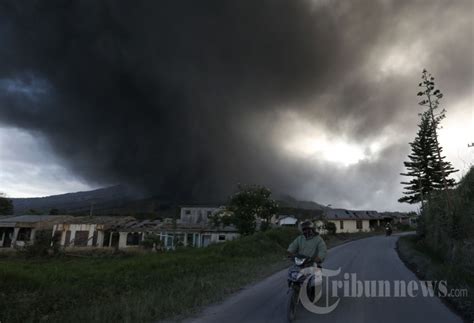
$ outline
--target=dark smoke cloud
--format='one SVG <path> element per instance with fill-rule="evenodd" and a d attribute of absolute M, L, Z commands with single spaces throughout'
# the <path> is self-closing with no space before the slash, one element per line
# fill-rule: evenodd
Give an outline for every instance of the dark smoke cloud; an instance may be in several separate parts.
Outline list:
<path fill-rule="evenodd" d="M 446 9 L 439 0 L 426 10 L 424 1 L 215 1 L 61 1 L 1 2 L 0 11 L 0 123 L 40 133 L 75 174 L 95 183 L 126 183 L 179 200 L 222 200 L 239 181 L 266 184 L 280 192 L 339 200 L 365 207 L 367 199 L 352 190 L 363 185 L 366 191 L 379 192 L 386 186 L 379 179 L 389 172 L 395 181 L 401 164 L 400 155 L 406 153 L 406 138 L 392 142 L 378 159 L 342 170 L 321 161 L 305 161 L 280 153 L 274 129 L 282 112 L 293 111 L 305 119 L 313 121 L 329 134 L 344 134 L 361 141 L 376 137 L 388 129 L 398 131 L 416 125 L 416 118 L 406 123 L 406 117 L 418 113 L 406 103 L 411 102 L 421 66 L 413 73 L 394 77 L 377 75 L 377 59 L 385 55 L 384 49 L 397 45 L 401 47 L 424 38 L 435 50 L 425 61 L 433 63 L 457 94 L 465 95 L 472 84 L 472 70 L 457 79 L 460 64 L 468 61 L 473 46 L 462 42 L 459 50 L 445 48 L 457 39 L 466 39 L 466 34 L 452 35 L 447 21 L 473 7 L 468 0 Z M 450 54 L 457 58 L 456 69 L 445 60 Z M 473 21 L 466 17 L 466 27 Z M 327 170 L 335 170 L 329 178 Z M 349 185 L 337 184 L 342 180 Z"/>

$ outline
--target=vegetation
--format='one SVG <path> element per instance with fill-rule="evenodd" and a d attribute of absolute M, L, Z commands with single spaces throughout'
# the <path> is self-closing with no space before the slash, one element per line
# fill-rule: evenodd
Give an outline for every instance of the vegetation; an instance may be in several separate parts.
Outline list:
<path fill-rule="evenodd" d="M 419 125 L 419 130 L 415 139 L 410 145 L 412 148 L 412 152 L 408 157 L 410 161 L 403 162 L 409 172 L 400 174 L 414 178 L 408 182 L 402 182 L 405 186 L 405 196 L 399 199 L 399 202 L 405 202 L 413 204 L 421 202 L 423 207 L 426 200 L 429 200 L 433 191 L 440 190 L 444 190 L 446 197 L 446 202 L 447 212 L 451 212 L 449 194 L 448 190 L 453 188 L 456 184 L 454 179 L 449 177 L 452 173 L 457 172 L 445 158 L 442 154 L 443 149 L 439 143 L 438 138 L 437 130 L 440 126 L 440 122 L 445 118 L 445 109 L 439 112 L 439 101 L 443 96 L 439 89 L 435 89 L 434 77 L 425 70 L 423 70 L 422 77 L 422 82 L 418 84 L 421 89 L 417 95 L 424 98 L 418 104 L 427 107 L 427 110 L 421 113 L 421 121 Z"/>
<path fill-rule="evenodd" d="M 474 191 L 474 168 L 471 168 L 461 181 L 458 187 L 450 192 L 452 212 L 447 217 L 446 210 L 446 199 L 443 191 L 435 191 L 423 209 L 418 225 L 419 229 L 416 237 L 404 238 L 400 239 L 400 256 L 416 268 L 416 272 L 426 276 L 426 279 L 444 280 L 448 281 L 448 288 L 468 289 L 468 296 L 455 296 L 448 298 L 466 317 L 470 321 L 474 320 L 474 309 L 472 305 L 474 301 Z"/>
<path fill-rule="evenodd" d="M 443 280 L 447 282 L 448 293 L 453 289 L 461 291 L 467 290 L 467 296 L 462 292 L 459 294 L 453 293 L 444 299 L 452 304 L 465 318 L 469 322 L 474 321 L 474 307 L 471 305 L 474 304 L 474 276 L 462 267 L 445 262 L 436 252 L 427 245 L 425 241 L 418 236 L 412 235 L 400 237 L 397 248 L 399 254 L 402 260 L 418 275 L 420 279 L 426 280 L 437 281 Z"/>
<path fill-rule="evenodd" d="M 410 161 L 404 163 L 408 170 L 404 175 L 414 178 L 409 182 L 401 182 L 406 185 L 405 197 L 398 200 L 402 202 L 415 203 L 421 202 L 422 206 L 420 220 L 418 224 L 418 232 L 428 245 L 442 257 L 454 262 L 458 252 L 464 247 L 466 240 L 472 237 L 472 213 L 466 205 L 466 194 L 469 195 L 469 183 L 472 176 L 472 169 L 460 187 L 454 189 L 456 184 L 455 180 L 448 177 L 456 171 L 442 154 L 442 149 L 438 140 L 437 130 L 440 126 L 440 122 L 445 118 L 445 109 L 439 112 L 439 101 L 443 96 L 439 89 L 435 89 L 434 77 L 423 69 L 422 82 L 418 84 L 421 90 L 417 95 L 424 98 L 418 103 L 428 109 L 421 114 L 420 127 L 416 138 L 411 144 L 412 154 L 408 156 Z"/>
<path fill-rule="evenodd" d="M 2 193 L 0 193 L 0 215 L 12 215 L 14 210 L 13 207 L 13 203 L 11 199 L 6 198 L 4 194 Z"/>
<path fill-rule="evenodd" d="M 277 212 L 278 206 L 276 202 L 271 197 L 271 191 L 263 186 L 253 185 L 239 185 L 238 192 L 231 197 L 227 207 L 228 211 L 232 212 L 232 221 L 236 226 L 239 232 L 244 235 L 254 234 L 256 227 L 256 219 L 258 218 L 263 219 L 263 221 L 261 229 L 264 230 L 269 227 L 270 217 Z"/>
<path fill-rule="evenodd" d="M 422 76 L 422 82 L 418 85 L 423 89 L 417 95 L 424 98 L 419 104 L 428 108 L 425 112 L 421 114 L 420 130 L 412 145 L 412 153 L 409 157 L 410 161 L 404 163 L 408 170 L 405 175 L 414 178 L 409 182 L 405 182 L 406 196 L 398 200 L 402 202 L 415 203 L 421 202 L 422 206 L 418 224 L 416 241 L 411 238 L 403 238 L 400 243 L 405 246 L 405 253 L 409 255 L 410 246 L 415 246 L 416 251 L 423 254 L 430 259 L 421 261 L 415 259 L 422 271 L 426 270 L 427 275 L 447 280 L 457 286 L 468 286 L 472 295 L 473 280 L 468 277 L 474 277 L 474 167 L 466 174 L 457 187 L 455 180 L 448 177 L 456 171 L 442 154 L 442 148 L 439 144 L 437 133 L 440 123 L 445 117 L 445 110 L 438 112 L 439 101 L 443 96 L 439 90 L 435 89 L 434 78 L 424 69 Z M 436 273 L 432 274 L 426 263 L 432 263 L 437 269 Z"/>
<path fill-rule="evenodd" d="M 147 234 L 142 242 L 141 240 L 141 245 L 142 245 L 144 249 L 154 250 L 156 250 L 154 251 L 163 249 L 163 243 L 159 235 L 148 234 L 148 236 Z"/>
<path fill-rule="evenodd" d="M 24 258 L 5 258 L 0 260 L 0 322 L 27 322 L 32 321 L 65 322 L 135 322 L 152 321 L 184 313 L 200 306 L 220 299 L 227 294 L 286 265 L 285 250 L 298 233 L 296 229 L 280 229 L 262 232 L 240 239 L 200 249 L 186 248 L 173 252 L 140 254 L 133 256 L 110 256 L 106 258 L 88 257 L 56 257 L 28 259 Z"/>
<path fill-rule="evenodd" d="M 60 214 L 60 210 L 56 208 L 51 208 L 53 209 L 50 209 L 48 214 L 51 215 L 58 215 Z"/>
<path fill-rule="evenodd" d="M 418 136 L 412 144 L 413 155 L 409 156 L 412 162 L 406 163 L 407 167 L 411 166 L 411 173 L 405 174 L 416 178 L 411 183 L 410 191 L 405 193 L 412 195 L 404 200 L 411 203 L 422 201 L 422 208 L 418 231 L 429 247 L 440 255 L 445 260 L 456 262 L 474 232 L 472 225 L 472 208 L 469 204 L 473 199 L 470 191 L 472 186 L 472 168 L 459 187 L 454 189 L 456 182 L 448 176 L 456 171 L 442 154 L 442 148 L 438 143 L 437 130 L 441 120 L 445 119 L 445 109 L 438 113 L 436 112 L 439 107 L 439 101 L 443 96 L 439 90 L 435 89 L 434 78 L 424 70 L 422 76 L 422 82 L 418 85 L 423 89 L 417 94 L 424 98 L 419 104 L 428 108 L 426 112 L 422 114 L 422 122 Z"/>
<path fill-rule="evenodd" d="M 324 225 L 324 229 L 328 232 L 329 235 L 335 235 L 337 230 L 336 225 L 335 223 L 327 221 Z"/>
<path fill-rule="evenodd" d="M 28 215 L 43 215 L 46 213 L 40 210 L 33 209 L 29 209 L 26 213 Z"/>
<path fill-rule="evenodd" d="M 20 250 L 23 255 L 27 257 L 42 257 L 57 253 L 58 251 L 58 244 L 54 244 L 52 248 L 51 246 L 52 238 L 51 240 L 52 235 L 52 231 L 46 230 L 40 230 L 35 233 L 34 243 L 31 244 Z"/>
<path fill-rule="evenodd" d="M 261 232 L 232 241 L 213 245 L 206 248 L 182 248 L 174 252 L 154 253 L 142 253 L 134 255 L 102 253 L 101 257 L 96 254 L 87 255 L 82 253 L 75 257 L 62 255 L 50 256 L 43 258 L 27 258 L 20 255 L 10 255 L 0 259 L 0 321 L 5 322 L 148 322 L 190 314 L 204 305 L 220 300 L 227 295 L 254 281 L 258 280 L 289 265 L 286 255 L 286 249 L 291 241 L 300 233 L 294 228 L 282 228 Z M 362 238 L 374 233 L 337 234 L 339 235 L 325 237 L 328 248 L 356 238 Z"/>
<path fill-rule="evenodd" d="M 422 113 L 421 122 L 419 125 L 419 130 L 415 139 L 410 145 L 412 148 L 412 152 L 408 157 L 410 161 L 403 162 L 408 171 L 407 173 L 403 173 L 401 175 L 413 177 L 409 182 L 402 182 L 405 186 L 405 196 L 399 199 L 399 202 L 406 202 L 412 204 L 423 202 L 434 189 L 433 184 L 433 174 L 431 165 L 434 161 L 433 151 L 432 128 L 430 124 L 430 120 L 427 113 Z"/>
<path fill-rule="evenodd" d="M 208 216 L 210 222 L 213 227 L 226 226 L 228 226 L 232 224 L 233 220 L 233 214 L 226 209 L 222 209 L 215 213 L 215 214 Z"/>
<path fill-rule="evenodd" d="M 449 215 L 446 212 L 444 195 L 440 191 L 432 196 L 430 200 L 422 211 L 421 218 L 421 222 L 420 235 L 428 245 L 444 259 L 454 264 L 464 267 L 474 274 L 474 212 L 474 168 L 472 168 L 461 181 L 459 186 L 455 190 L 449 191 L 453 202 L 452 211 Z"/>

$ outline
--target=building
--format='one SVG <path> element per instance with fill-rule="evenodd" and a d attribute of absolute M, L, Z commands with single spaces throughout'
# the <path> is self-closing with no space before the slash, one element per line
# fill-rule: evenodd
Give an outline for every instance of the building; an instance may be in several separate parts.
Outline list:
<path fill-rule="evenodd" d="M 29 244 L 32 244 L 38 231 L 49 231 L 53 230 L 55 224 L 59 223 L 71 218 L 73 216 L 59 215 L 21 215 L 19 216 L 9 216 L 0 218 L 0 248 L 22 247 Z"/>
<path fill-rule="evenodd" d="M 410 214 L 402 212 L 381 212 L 383 213 L 379 213 L 384 217 L 385 222 L 390 222 L 393 224 L 395 224 L 416 225 L 416 217 L 414 217 L 410 216 Z M 414 221 L 411 221 L 413 217 Z"/>
<path fill-rule="evenodd" d="M 180 206 L 180 219 L 183 223 L 198 224 L 206 224 L 209 222 L 209 218 L 219 212 L 225 210 L 225 207 L 211 206 Z"/>
<path fill-rule="evenodd" d="M 378 212 L 374 211 L 356 211 L 341 209 L 329 209 L 325 211 L 325 216 L 328 221 L 334 223 L 336 226 L 336 233 L 346 232 L 347 233 L 363 231 L 369 231 L 378 226 L 383 225 L 383 219 Z"/>
<path fill-rule="evenodd" d="M 398 213 L 393 215 L 393 223 L 396 224 L 408 225 L 412 225 L 411 219 L 409 215 L 404 213 Z"/>
<path fill-rule="evenodd" d="M 280 226 L 289 226 L 294 227 L 298 226 L 298 219 L 290 215 L 281 215 L 277 220 L 277 225 Z"/>
<path fill-rule="evenodd" d="M 121 249 L 139 246 L 141 241 L 143 241 L 148 237 L 156 237 L 161 243 L 161 247 L 165 249 L 174 249 L 179 246 L 206 247 L 211 244 L 223 242 L 235 239 L 240 236 L 237 230 L 234 226 L 226 226 L 212 227 L 208 225 L 184 223 L 174 225 L 170 225 L 156 221 L 147 222 L 147 220 L 133 224 L 129 223 L 116 229 L 120 236 L 119 248 Z"/>
<path fill-rule="evenodd" d="M 174 221 L 166 220 L 137 220 L 132 217 L 110 216 L 86 216 L 72 218 L 57 224 L 53 228 L 53 235 L 54 239 L 60 246 L 67 247 L 88 247 L 126 249 L 138 248 L 147 237 L 156 237 L 160 243 L 160 247 L 167 249 L 173 249 L 179 246 L 205 247 L 213 243 L 217 243 L 235 239 L 239 236 L 236 228 L 232 226 L 226 226 L 212 227 L 206 223 L 192 223 L 194 218 L 183 217 L 186 220 L 190 219 L 190 222 L 184 222 L 180 219 Z"/>
<path fill-rule="evenodd" d="M 53 240 L 61 246 L 66 247 L 120 247 L 120 236 L 117 230 L 120 226 L 130 222 L 136 221 L 133 217 L 115 216 L 84 216 L 80 217 L 72 217 L 54 225 L 53 228 Z"/>

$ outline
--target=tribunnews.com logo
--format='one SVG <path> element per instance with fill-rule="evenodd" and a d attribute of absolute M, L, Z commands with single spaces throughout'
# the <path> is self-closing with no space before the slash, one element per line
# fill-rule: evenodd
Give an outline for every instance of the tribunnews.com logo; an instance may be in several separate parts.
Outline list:
<path fill-rule="evenodd" d="M 333 279 L 329 280 L 330 277 L 334 277 L 340 275 L 340 267 L 338 270 L 322 269 L 314 269 L 321 270 L 320 274 L 315 276 L 320 277 L 320 281 L 316 281 L 314 300 L 310 300 L 306 291 L 310 276 L 305 280 L 300 291 L 300 299 L 303 306 L 308 310 L 314 313 L 321 314 L 326 314 L 332 312 L 337 306 L 342 298 L 358 298 L 365 297 L 369 298 L 388 297 L 409 297 L 413 298 L 418 297 L 468 297 L 468 289 L 448 289 L 448 284 L 446 280 L 435 281 L 413 280 L 409 281 L 399 280 L 359 280 L 356 273 L 344 273 L 343 280 Z M 324 305 L 316 304 L 322 297 L 324 291 L 325 297 Z"/>

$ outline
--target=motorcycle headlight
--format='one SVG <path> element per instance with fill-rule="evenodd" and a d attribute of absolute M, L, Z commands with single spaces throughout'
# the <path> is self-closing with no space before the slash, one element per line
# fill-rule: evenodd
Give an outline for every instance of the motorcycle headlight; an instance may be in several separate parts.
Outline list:
<path fill-rule="evenodd" d="M 303 264 L 305 261 L 305 260 L 306 259 L 302 258 L 295 257 L 294 262 L 295 260 L 295 264 L 299 266 Z"/>

